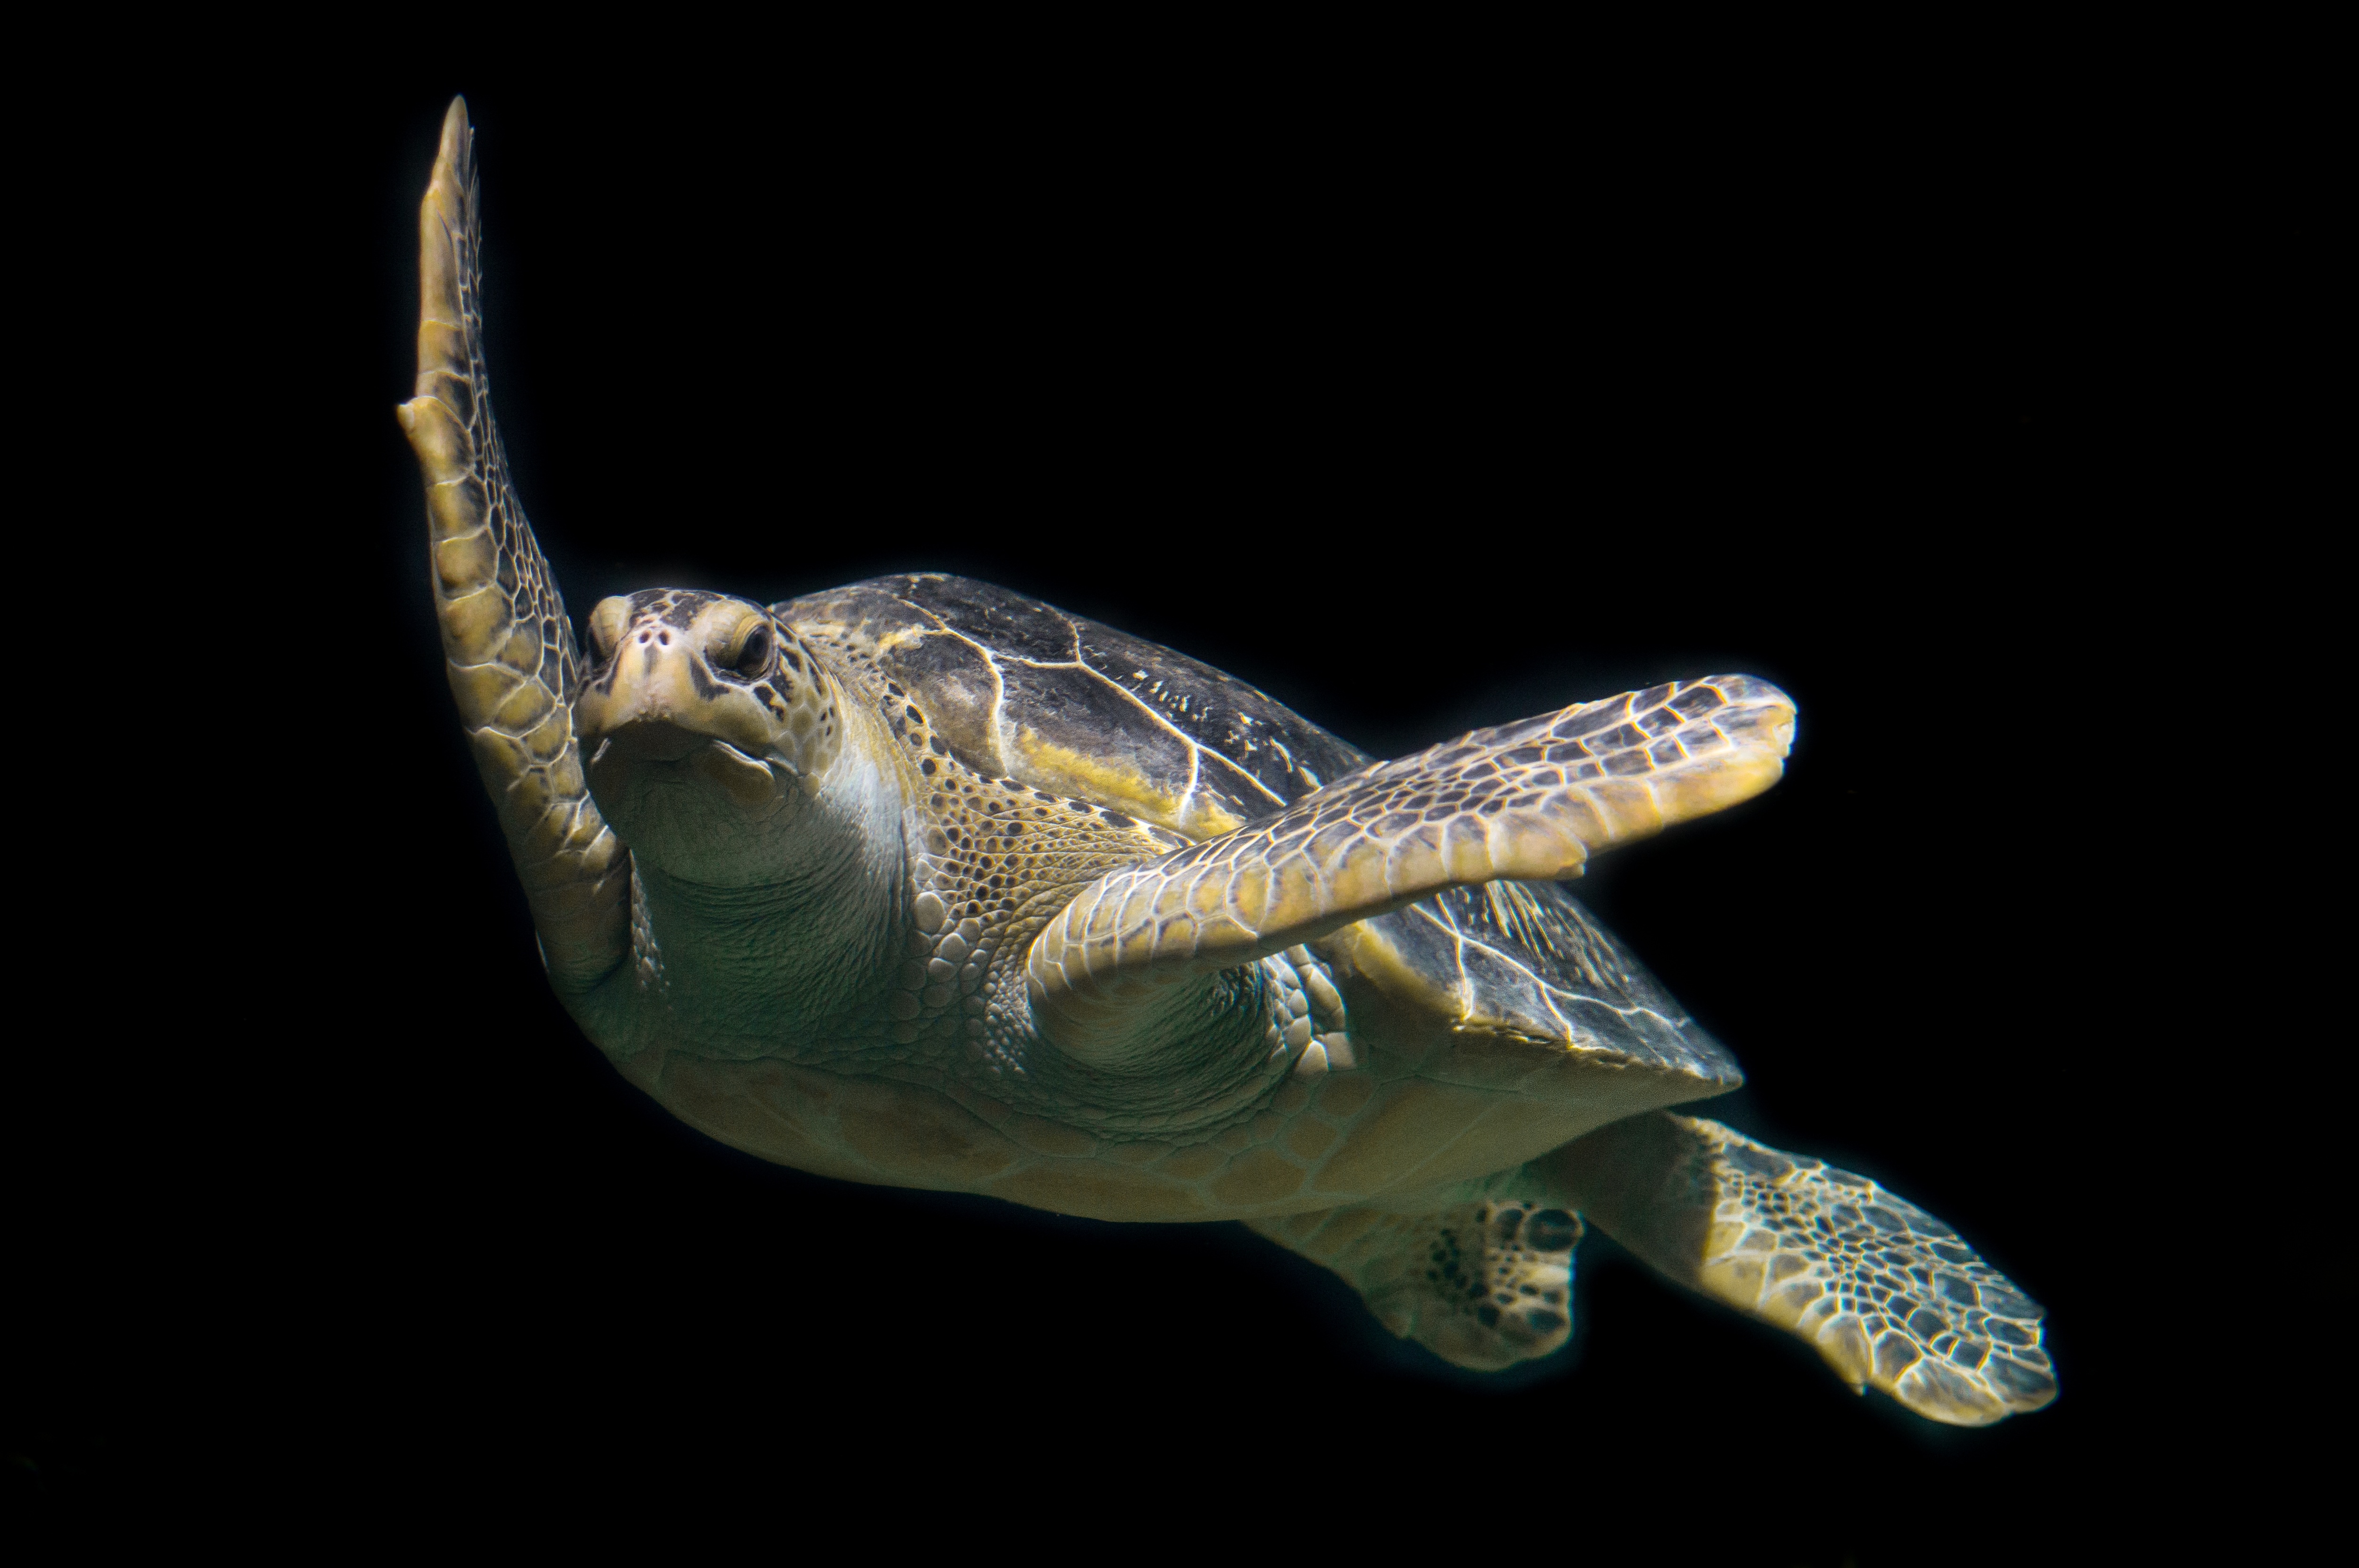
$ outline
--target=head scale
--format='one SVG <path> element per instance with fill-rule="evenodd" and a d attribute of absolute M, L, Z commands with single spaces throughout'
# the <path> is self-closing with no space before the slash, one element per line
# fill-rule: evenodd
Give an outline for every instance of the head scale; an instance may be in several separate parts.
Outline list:
<path fill-rule="evenodd" d="M 575 729 L 590 759 L 589 782 L 601 808 L 636 854 L 684 877 L 725 883 L 760 877 L 767 858 L 757 845 L 788 829 L 799 801 L 815 793 L 842 747 L 843 721 L 836 685 L 803 642 L 761 606 L 733 597 L 688 590 L 649 590 L 601 601 L 587 621 L 589 659 L 574 709 Z"/>

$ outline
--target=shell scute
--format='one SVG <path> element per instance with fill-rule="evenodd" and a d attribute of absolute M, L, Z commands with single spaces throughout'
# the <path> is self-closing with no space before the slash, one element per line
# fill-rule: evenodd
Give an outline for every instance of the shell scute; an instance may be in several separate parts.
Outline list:
<path fill-rule="evenodd" d="M 1137 819 L 1200 841 L 1207 864 L 1224 859 L 1216 841 L 1238 826 L 1380 763 L 1251 686 L 1186 655 L 991 584 L 946 574 L 916 573 L 873 579 L 778 604 L 773 612 L 800 631 L 871 659 L 897 701 L 924 709 L 929 748 L 1044 804 L 1090 802 L 1112 823 Z M 1448 1014 L 1453 1029 L 1545 1056 L 1573 1053 L 1719 1084 L 1736 1082 L 1735 1066 L 1559 886 L 1497 885 L 1451 890 L 1358 925 L 1355 951 L 1377 960 L 1386 983 L 1427 1008 Z M 1664 706 L 1665 690 L 1599 703 L 1565 724 L 1536 720 L 1527 746 L 1596 768 L 1580 737 L 1608 730 L 1641 737 L 1633 719 Z M 1353 819 L 1383 815 L 1390 803 L 1365 799 L 1318 815 L 1310 826 L 1345 845 L 1358 833 Z M 1420 790 L 1419 814 L 1442 819 L 1458 808 Z"/>
<path fill-rule="evenodd" d="M 791 625 L 835 634 L 864 651 L 926 705 L 934 729 L 961 760 L 986 777 L 1011 776 L 1032 787 L 1086 800 L 1197 839 L 1223 834 L 1367 763 L 1366 756 L 1251 686 L 1185 655 L 990 584 L 944 574 L 906 574 L 852 584 L 774 607 Z"/>

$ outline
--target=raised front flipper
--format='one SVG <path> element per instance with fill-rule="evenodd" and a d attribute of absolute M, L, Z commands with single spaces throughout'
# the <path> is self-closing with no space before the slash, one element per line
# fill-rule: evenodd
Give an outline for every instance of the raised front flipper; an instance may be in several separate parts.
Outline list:
<path fill-rule="evenodd" d="M 1952 1424 L 1982 1425 L 2047 1404 L 2057 1393 L 2052 1367 L 2040 1344 L 2042 1310 L 1973 1253 L 1949 1226 L 1864 1178 L 1766 1147 L 1714 1122 L 1657 1112 L 1600 1128 L 1526 1168 L 1547 1174 L 1545 1188 L 1669 1278 L 1804 1337 L 1854 1388 L 1871 1384 L 1920 1415 Z"/>
<path fill-rule="evenodd" d="M 420 315 L 415 397 L 396 411 L 419 461 L 426 483 L 431 579 L 451 687 L 529 900 L 552 981 L 562 990 L 584 989 L 614 970 L 627 952 L 629 860 L 588 795 L 570 710 L 580 658 L 559 592 L 510 485 L 490 405 L 482 334 L 479 218 L 470 127 L 463 100 L 454 100 L 446 115 L 437 160 L 420 212 Z"/>
<path fill-rule="evenodd" d="M 1091 1030 L 1177 980 L 1248 962 L 1448 887 L 1504 878 L 1550 879 L 1578 875 L 1589 855 L 1745 800 L 1777 780 L 1793 732 L 1794 707 L 1780 691 L 1751 677 L 1729 676 L 1661 686 L 1465 736 L 1336 781 L 1272 817 L 1147 863 L 1120 867 L 1084 888 L 1042 931 L 1028 952 L 1027 975 L 1035 1006 L 1078 1027 L 1054 1034 L 1085 1055 Z"/>

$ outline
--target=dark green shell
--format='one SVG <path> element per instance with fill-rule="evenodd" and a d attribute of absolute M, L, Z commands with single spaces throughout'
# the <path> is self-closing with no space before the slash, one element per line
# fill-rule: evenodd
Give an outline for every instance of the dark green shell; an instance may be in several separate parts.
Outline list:
<path fill-rule="evenodd" d="M 874 579 L 774 607 L 793 625 L 832 630 L 875 658 L 886 675 L 921 696 L 932 725 L 961 760 L 987 778 L 1010 777 L 1111 807 L 1200 840 L 1230 831 L 1366 764 L 1373 759 L 1249 685 L 1186 655 L 986 583 L 937 573 Z"/>
<path fill-rule="evenodd" d="M 852 647 L 924 702 L 932 729 L 969 768 L 1113 808 L 1199 840 L 1234 830 L 1375 760 L 1253 687 L 1186 655 L 987 583 L 941 573 L 877 578 L 773 606 L 782 620 Z M 1397 962 L 1386 966 L 1458 1028 L 1595 1049 L 1733 1083 L 1739 1079 L 1733 1059 L 1688 1018 L 1626 951 L 1558 884 L 1496 883 L 1447 891 L 1362 925 Z"/>

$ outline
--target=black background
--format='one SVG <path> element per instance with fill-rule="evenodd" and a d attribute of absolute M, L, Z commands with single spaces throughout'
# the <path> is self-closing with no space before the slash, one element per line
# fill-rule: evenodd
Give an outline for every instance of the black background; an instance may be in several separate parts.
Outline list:
<path fill-rule="evenodd" d="M 21 1302 L 29 1454 L 45 1496 L 124 1500 L 179 1472 L 407 1496 L 567 1476 L 595 1492 L 742 1459 L 722 1509 L 858 1481 L 932 1497 L 973 1482 L 1156 1496 L 1171 1529 L 1245 1497 L 1419 1496 L 1682 1531 L 1789 1508 L 1775 1561 L 1917 1561 L 2128 1508 L 2157 1456 L 2215 1451 L 2223 1432 L 2185 1393 L 2188 1324 L 2154 1310 L 2157 1233 L 2201 1229 L 2210 1192 L 2153 1192 L 2157 1096 L 2180 1093 L 2203 1040 L 2153 993 L 2207 950 L 2158 885 L 2135 740 L 2158 689 L 2199 696 L 2223 650 L 2203 636 L 2234 594 L 2163 527 L 2255 407 L 2219 403 L 2191 450 L 2155 431 L 2189 359 L 2288 323 L 2308 300 L 2310 221 L 2152 118 L 2062 114 L 2040 90 L 1911 116 L 1908 97 L 1609 112 L 1516 91 L 1284 113 L 1214 93 L 1125 114 L 1120 87 L 994 99 L 673 81 L 550 85 L 544 73 L 433 70 L 393 90 L 311 91 L 246 114 L 268 156 L 152 155 L 199 189 L 234 286 L 202 377 L 241 405 L 256 518 L 297 547 L 223 541 L 210 636 L 298 652 L 294 704 L 271 657 L 210 699 L 232 742 L 197 768 L 220 826 L 173 918 L 236 958 L 180 985 L 168 1155 L 51 1166 L 21 1244 L 45 1283 Z M 857 1189 L 764 1166 L 676 1125 L 614 1075 L 547 993 L 523 903 L 447 701 L 425 586 L 419 483 L 390 410 L 409 390 L 417 212 L 449 91 L 470 93 L 484 179 L 494 396 L 518 486 L 577 616 L 605 593 L 665 583 L 775 599 L 891 570 L 979 575 L 1210 659 L 1377 754 L 1669 678 L 1742 670 L 1784 686 L 1802 714 L 1786 781 L 1759 800 L 1602 861 L 1579 891 L 1745 1064 L 1750 1083 L 1708 1114 L 1875 1177 L 1948 1221 L 2048 1308 L 2060 1402 L 1986 1432 L 1945 1431 L 1843 1390 L 1804 1346 L 1675 1290 L 1594 1236 L 1582 1252 L 1575 1345 L 1547 1364 L 1486 1380 L 1391 1341 L 1340 1282 L 1232 1226 L 1115 1227 L 952 1196 Z M 2190 307 L 2189 237 L 2236 221 L 2280 283 L 2225 311 Z M 71 1073 L 49 1103 L 67 1142 L 102 1114 Z M 2267 1092 L 2218 1084 L 2207 1114 L 2232 1120 Z M 97 1211 L 144 1243 L 91 1240 Z"/>

